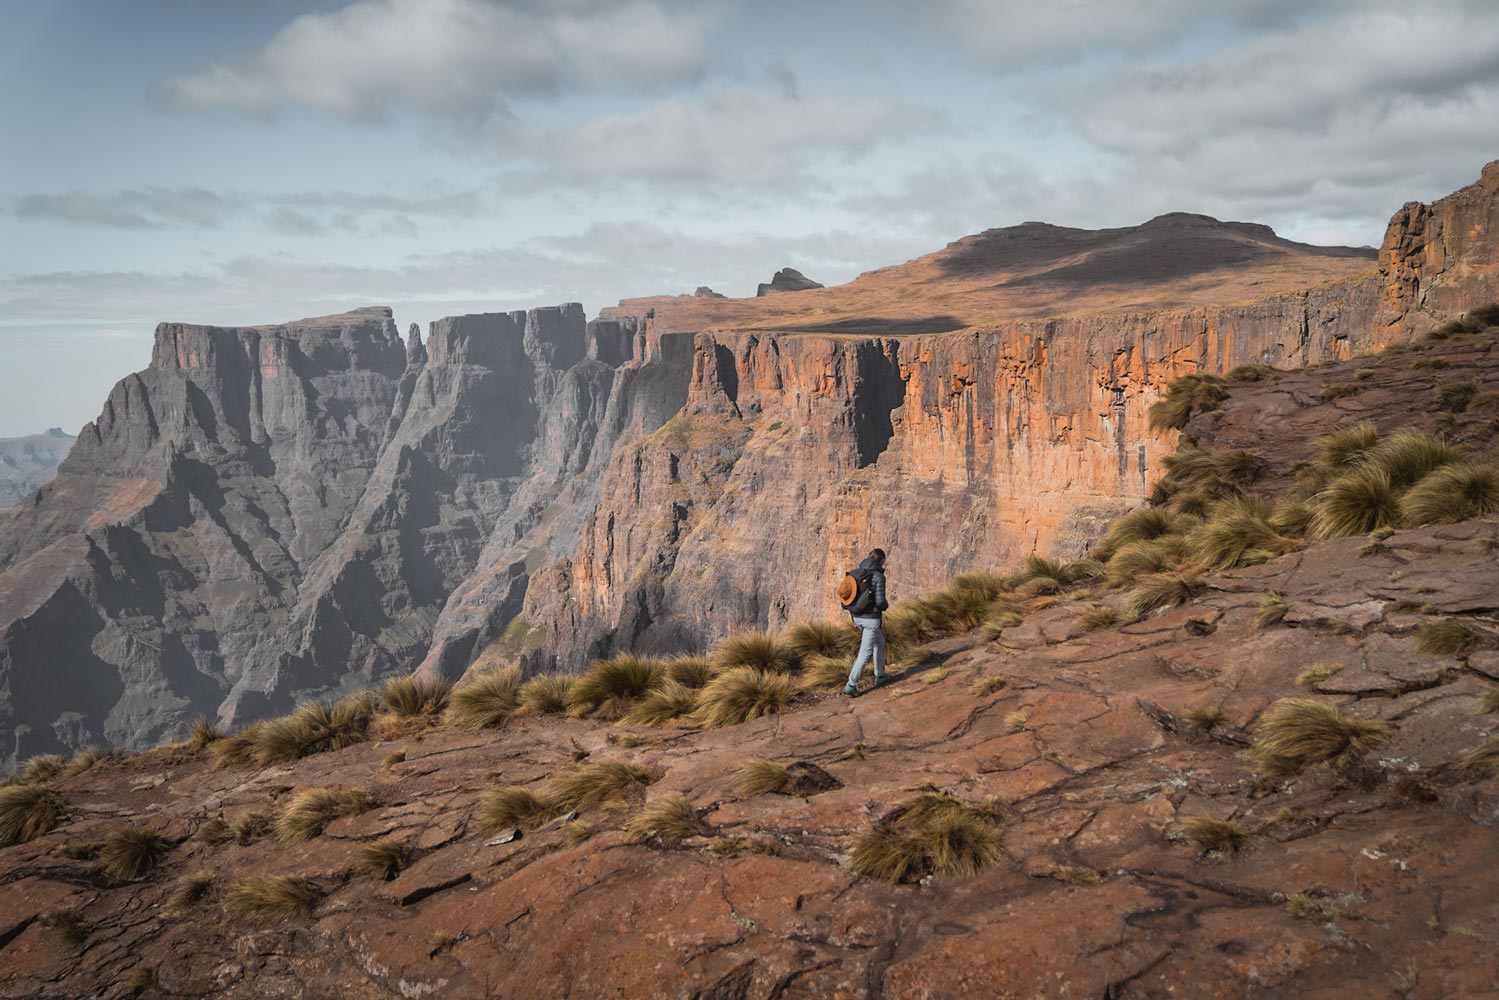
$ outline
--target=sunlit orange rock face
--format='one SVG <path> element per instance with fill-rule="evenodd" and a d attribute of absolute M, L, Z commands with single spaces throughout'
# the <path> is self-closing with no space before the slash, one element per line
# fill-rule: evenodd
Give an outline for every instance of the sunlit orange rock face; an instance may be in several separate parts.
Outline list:
<path fill-rule="evenodd" d="M 695 333 L 691 388 L 679 424 L 620 450 L 604 478 L 597 509 L 574 552 L 553 566 L 553 584 L 526 597 L 526 619 L 558 623 L 547 646 L 567 662 L 599 650 L 603 632 L 617 630 L 616 644 L 665 648 L 699 644 L 740 626 L 769 626 L 828 613 L 835 579 L 875 544 L 889 550 L 894 594 L 908 597 L 969 568 L 1010 566 L 1029 553 L 1073 558 L 1084 551 L 1107 516 L 1141 502 L 1178 434 L 1149 430 L 1146 412 L 1172 378 L 1194 370 L 1224 373 L 1250 362 L 1292 369 L 1374 350 L 1499 297 L 1495 268 L 1499 167 L 1489 167 L 1478 184 L 1431 205 L 1408 204 L 1393 220 L 1381 254 L 1293 245 L 1262 228 L 1177 214 L 1132 229 L 1094 233 L 1032 224 L 968 238 L 926 258 L 862 276 L 846 286 L 746 301 L 684 296 L 628 301 L 607 314 L 637 316 L 655 335 Z"/>

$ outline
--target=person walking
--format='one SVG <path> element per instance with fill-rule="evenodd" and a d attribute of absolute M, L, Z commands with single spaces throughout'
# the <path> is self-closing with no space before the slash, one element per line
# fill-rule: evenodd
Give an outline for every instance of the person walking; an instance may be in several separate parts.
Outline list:
<path fill-rule="evenodd" d="M 865 667 L 872 659 L 875 688 L 887 683 L 886 666 L 886 639 L 882 627 L 882 614 L 888 607 L 885 569 L 886 555 L 883 549 L 875 548 L 851 575 L 857 586 L 856 596 L 847 606 L 854 624 L 862 633 L 860 647 L 843 692 L 850 697 L 858 697 L 858 687 Z"/>

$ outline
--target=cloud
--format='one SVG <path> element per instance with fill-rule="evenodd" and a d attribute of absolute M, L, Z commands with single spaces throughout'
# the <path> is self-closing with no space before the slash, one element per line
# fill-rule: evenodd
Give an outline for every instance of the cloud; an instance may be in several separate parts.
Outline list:
<path fill-rule="evenodd" d="M 405 110 L 470 122 L 505 116 L 514 98 L 590 89 L 640 92 L 701 75 L 707 62 L 702 14 L 667 10 L 654 0 L 619 3 L 531 3 L 510 5 L 484 0 L 360 0 L 333 12 L 304 14 L 289 23 L 261 47 L 229 62 L 215 63 L 163 84 L 158 95 L 169 106 L 200 110 L 223 110 L 264 117 L 289 108 L 305 108 L 360 122 L 378 121 Z"/>
<path fill-rule="evenodd" d="M 80 191 L 27 195 L 14 200 L 9 211 L 18 218 L 56 221 L 81 226 L 126 229 L 218 228 L 232 222 L 247 221 L 290 235 L 318 235 L 331 230 L 356 232 L 367 227 L 382 232 L 393 224 L 409 231 L 413 218 L 467 219 L 479 212 L 484 202 L 478 192 L 435 190 L 431 193 L 406 194 L 314 191 L 263 194 L 239 191 L 218 192 L 196 187 L 166 188 L 153 186 L 102 193 Z"/>
<path fill-rule="evenodd" d="M 755 186 L 785 181 L 819 154 L 853 155 L 877 145 L 941 127 L 943 116 L 907 105 L 865 98 L 796 95 L 783 85 L 778 93 L 767 94 L 743 87 L 717 87 L 699 99 L 667 98 L 636 111 L 598 117 L 543 140 L 548 158 L 569 174 L 577 178 L 628 177 Z"/>

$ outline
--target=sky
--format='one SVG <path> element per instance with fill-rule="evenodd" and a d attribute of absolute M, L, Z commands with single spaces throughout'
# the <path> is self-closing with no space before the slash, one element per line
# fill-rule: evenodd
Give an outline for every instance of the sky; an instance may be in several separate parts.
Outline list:
<path fill-rule="evenodd" d="M 388 304 L 402 327 L 447 315 L 581 301 L 590 315 L 624 297 L 713 289 L 744 296 L 784 265 L 829 284 L 931 251 L 972 232 L 1034 220 L 1090 228 L 1133 225 L 1172 210 L 1263 223 L 1306 243 L 1378 246 L 1390 215 L 1405 201 L 1433 199 L 1472 182 L 1499 147 L 1499 15 L 1491 0 L 1107 0 L 786 2 L 634 0 L 13 0 L 0 4 L 0 437 L 92 421 L 114 381 L 148 364 L 155 323 L 262 324 Z"/>

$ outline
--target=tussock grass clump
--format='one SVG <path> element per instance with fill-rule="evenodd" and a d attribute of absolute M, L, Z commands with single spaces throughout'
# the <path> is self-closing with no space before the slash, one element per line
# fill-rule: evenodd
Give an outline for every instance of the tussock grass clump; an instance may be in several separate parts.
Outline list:
<path fill-rule="evenodd" d="M 256 809 L 241 814 L 230 824 L 229 828 L 233 839 L 242 846 L 247 845 L 259 838 L 269 835 L 275 828 L 274 818 L 268 813 Z"/>
<path fill-rule="evenodd" d="M 1262 595 L 1258 603 L 1256 618 L 1257 627 L 1263 628 L 1282 623 L 1289 610 L 1289 606 L 1284 594 L 1273 590 Z"/>
<path fill-rule="evenodd" d="M 341 749 L 361 742 L 368 738 L 369 725 L 374 713 L 374 699 L 366 693 L 347 698 L 329 706 L 319 703 L 306 703 L 287 716 L 267 721 L 256 729 L 253 741 L 254 760 L 261 765 L 291 762 L 313 754 Z"/>
<path fill-rule="evenodd" d="M 1080 611 L 1077 616 L 1079 626 L 1089 631 L 1110 627 L 1116 624 L 1118 620 L 1118 613 L 1113 607 L 1099 604 L 1087 607 Z"/>
<path fill-rule="evenodd" d="M 1326 402 L 1358 395 L 1363 391 L 1364 387 L 1355 383 L 1341 384 L 1325 383 L 1316 391 L 1315 398 L 1319 401 Z"/>
<path fill-rule="evenodd" d="M 266 723 L 258 721 L 235 734 L 225 736 L 208 746 L 215 768 L 248 767 L 256 764 L 255 749 L 259 733 Z"/>
<path fill-rule="evenodd" d="M 735 725 L 784 710 L 796 697 L 797 687 L 793 679 L 781 673 L 745 667 L 737 667 L 725 671 L 717 676 L 700 692 L 694 718 L 700 723 L 711 728 Z"/>
<path fill-rule="evenodd" d="M 1209 520 L 1191 533 L 1189 539 L 1193 554 L 1198 561 L 1213 569 L 1223 570 L 1262 562 L 1289 548 L 1289 540 L 1282 538 L 1269 520 L 1270 510 L 1263 502 L 1246 496 L 1236 496 L 1221 501 L 1213 507 Z"/>
<path fill-rule="evenodd" d="M 747 632 L 728 636 L 712 650 L 711 659 L 714 667 L 721 671 L 737 668 L 750 668 L 762 671 L 792 672 L 801 666 L 802 654 L 789 643 L 781 643 L 767 633 L 759 632 Z"/>
<path fill-rule="evenodd" d="M 448 716 L 455 724 L 472 729 L 480 729 L 500 725 L 520 707 L 522 683 L 519 670 L 514 667 L 495 667 L 483 671 L 457 686 L 450 692 L 447 711 Z"/>
<path fill-rule="evenodd" d="M 91 929 L 81 912 L 76 909 L 51 910 L 42 917 L 41 922 L 52 934 L 57 941 L 66 947 L 78 947 L 86 942 Z"/>
<path fill-rule="evenodd" d="M 1019 626 L 1023 621 L 1023 613 L 1017 605 L 1003 604 L 992 609 L 981 624 L 981 631 L 990 640 L 999 638 L 1005 629 Z"/>
<path fill-rule="evenodd" d="M 30 757 L 20 770 L 20 777 L 22 782 L 34 784 L 44 784 L 54 781 L 67 765 L 67 758 L 58 754 L 48 754 Z"/>
<path fill-rule="evenodd" d="M 268 925 L 307 917 L 314 913 L 323 895 L 315 883 L 305 877 L 284 875 L 257 874 L 248 876 L 235 884 L 229 896 L 229 903 L 240 915 L 254 922 Z"/>
<path fill-rule="evenodd" d="M 1493 685 L 1488 688 L 1484 694 L 1480 709 L 1481 714 L 1490 714 L 1499 712 L 1499 685 Z"/>
<path fill-rule="evenodd" d="M 805 661 L 799 680 L 801 688 L 808 691 L 843 686 L 851 669 L 851 659 L 825 656 L 814 656 Z"/>
<path fill-rule="evenodd" d="M 1328 664 L 1314 664 L 1299 673 L 1296 679 L 1296 685 L 1305 687 L 1312 686 L 1331 677 L 1341 669 Z"/>
<path fill-rule="evenodd" d="M 1386 471 L 1379 466 L 1369 465 L 1360 467 L 1333 480 L 1314 496 L 1308 530 L 1313 537 L 1323 539 L 1363 534 L 1381 527 L 1398 525 L 1400 519 L 1399 492 Z"/>
<path fill-rule="evenodd" d="M 1148 412 L 1149 429 L 1156 431 L 1179 429 L 1185 426 L 1194 411 L 1199 412 L 1213 408 L 1216 404 L 1228 398 L 1228 392 L 1223 386 L 1223 380 L 1215 375 L 1204 373 L 1195 373 L 1179 377 L 1167 385 L 1165 397 L 1151 406 Z"/>
<path fill-rule="evenodd" d="M 736 795 L 741 798 L 749 798 L 757 795 L 775 793 L 781 791 L 791 779 L 790 771 L 782 765 L 764 758 L 750 758 L 740 765 L 733 773 L 730 780 L 731 787 Z"/>
<path fill-rule="evenodd" d="M 574 678 L 568 675 L 553 673 L 545 673 L 536 675 L 526 680 L 518 690 L 518 700 L 527 711 L 540 714 L 560 714 L 567 710 L 569 693 L 574 682 Z"/>
<path fill-rule="evenodd" d="M 215 880 L 213 872 L 206 870 L 201 870 L 182 875 L 174 882 L 162 906 L 163 911 L 168 915 L 174 917 L 182 917 L 188 915 L 196 905 L 206 897 Z"/>
<path fill-rule="evenodd" d="M 1499 735 L 1491 735 L 1461 758 L 1459 768 L 1462 774 L 1470 778 L 1482 779 L 1499 777 Z"/>
<path fill-rule="evenodd" d="M 1183 719 L 1193 728 L 1205 733 L 1210 732 L 1224 724 L 1226 716 L 1220 709 L 1208 707 L 1190 709 L 1183 714 Z"/>
<path fill-rule="evenodd" d="M 62 797 L 56 792 L 39 784 L 21 783 L 0 787 L 0 847 L 24 843 L 46 834 L 55 826 L 64 806 Z"/>
<path fill-rule="evenodd" d="M 1167 571 L 1179 566 L 1186 558 L 1186 541 L 1181 535 L 1169 535 L 1150 540 L 1128 543 L 1112 556 L 1107 563 L 1106 578 L 1108 585 L 1116 589 L 1126 587 L 1142 576 Z"/>
<path fill-rule="evenodd" d="M 1007 683 L 1005 678 L 998 676 L 979 676 L 973 681 L 969 689 L 970 694 L 976 697 L 986 697 L 1006 687 Z"/>
<path fill-rule="evenodd" d="M 930 792 L 908 801 L 886 820 L 859 834 L 855 840 L 851 867 L 860 874 L 892 882 L 914 881 L 929 874 L 971 875 L 1001 859 L 1001 836 L 994 809 L 968 805 L 945 793 Z"/>
<path fill-rule="evenodd" d="M 511 785 L 490 790 L 482 797 L 478 814 L 478 824 L 481 832 L 490 833 L 512 828 L 533 829 L 544 824 L 559 812 L 557 806 L 549 797 L 539 794 L 528 787 Z"/>
<path fill-rule="evenodd" d="M 1450 363 L 1446 358 L 1438 357 L 1417 359 L 1411 366 L 1414 370 L 1442 370 L 1450 367 Z"/>
<path fill-rule="evenodd" d="M 1130 619 L 1138 619 L 1155 610 L 1181 605 L 1192 599 L 1206 587 L 1200 570 L 1192 567 L 1182 569 L 1151 574 L 1138 578 L 1126 595 L 1124 603 L 1124 612 Z"/>
<path fill-rule="evenodd" d="M 1249 842 L 1249 834 L 1242 826 L 1230 820 L 1220 820 L 1207 817 L 1193 817 L 1181 823 L 1178 829 L 1181 837 L 1192 843 L 1201 855 L 1227 855 L 1239 853 Z"/>
<path fill-rule="evenodd" d="M 1429 656 L 1454 655 L 1467 651 L 1475 645 L 1478 639 L 1478 634 L 1464 622 L 1451 619 L 1437 619 L 1422 623 L 1416 634 L 1415 648 L 1418 653 Z"/>
<path fill-rule="evenodd" d="M 216 846 L 231 842 L 235 837 L 229 824 L 222 816 L 217 816 L 204 821 L 198 828 L 195 835 L 198 840 L 211 846 Z"/>
<path fill-rule="evenodd" d="M 408 846 L 392 838 L 386 837 L 362 842 L 356 850 L 356 865 L 360 870 L 374 878 L 384 881 L 392 881 L 410 862 L 413 853 Z"/>
<path fill-rule="evenodd" d="M 446 708 L 453 684 L 441 678 L 418 676 L 402 676 L 389 679 L 380 691 L 380 699 L 387 711 L 400 718 L 414 718 L 434 715 Z"/>
<path fill-rule="evenodd" d="M 105 874 L 113 880 L 123 882 L 141 878 L 157 866 L 165 857 L 170 845 L 157 831 L 144 827 L 114 831 L 106 837 L 99 854 Z"/>
<path fill-rule="evenodd" d="M 976 570 L 962 573 L 953 578 L 947 586 L 952 590 L 974 594 L 986 602 L 996 600 L 1006 592 L 1006 580 L 999 575 L 988 571 Z"/>
<path fill-rule="evenodd" d="M 224 734 L 221 728 L 213 721 L 205 717 L 200 717 L 191 724 L 187 741 L 190 748 L 197 751 L 201 751 L 224 738 Z"/>
<path fill-rule="evenodd" d="M 632 788 L 646 786 L 657 780 L 652 771 L 641 765 L 623 762 L 611 761 L 580 764 L 549 779 L 544 788 L 544 797 L 562 810 L 581 810 L 594 808 L 613 796 Z"/>
<path fill-rule="evenodd" d="M 661 684 L 664 674 L 664 665 L 659 659 L 623 654 L 609 659 L 596 660 L 587 672 L 575 681 L 568 694 L 569 708 L 580 713 L 595 711 L 606 705 L 623 706 L 634 702 Z"/>
<path fill-rule="evenodd" d="M 620 721 L 627 725 L 660 725 L 669 723 L 692 714 L 698 706 L 699 691 L 671 680 L 666 680 L 658 687 L 648 692 L 636 705 L 623 715 Z"/>
<path fill-rule="evenodd" d="M 1414 525 L 1453 523 L 1499 511 L 1499 470 L 1490 465 L 1453 464 L 1441 467 L 1428 474 L 1402 497 L 1400 507 L 1405 520 Z"/>
<path fill-rule="evenodd" d="M 325 788 L 309 788 L 296 793 L 276 821 L 276 836 L 281 840 L 294 843 L 307 841 L 321 835 L 326 826 L 335 818 L 360 814 L 372 808 L 374 803 L 368 793 L 361 790 L 345 790 Z"/>
<path fill-rule="evenodd" d="M 857 629 L 849 625 L 825 621 L 799 623 L 785 632 L 784 644 L 803 660 L 815 656 L 841 656 L 852 655 L 858 648 L 860 637 Z"/>
<path fill-rule="evenodd" d="M 1111 523 L 1102 541 L 1094 550 L 1095 558 L 1105 561 L 1122 547 L 1134 542 L 1153 540 L 1176 530 L 1176 521 L 1171 512 L 1158 507 L 1147 507 L 1123 514 Z"/>
<path fill-rule="evenodd" d="M 1259 765 L 1271 774 L 1290 774 L 1316 763 L 1336 762 L 1352 753 L 1372 750 L 1388 742 L 1392 729 L 1387 723 L 1350 717 L 1334 704 L 1314 698 L 1290 698 L 1278 702 L 1264 713 L 1257 728 L 1257 740 L 1250 753 Z"/>
<path fill-rule="evenodd" d="M 665 679 L 676 683 L 688 688 L 699 689 L 705 686 L 715 674 L 711 661 L 707 657 L 691 655 L 680 655 L 669 659 L 664 663 Z M 854 636 L 855 647 L 858 637 Z"/>
<path fill-rule="evenodd" d="M 1464 412 L 1481 388 L 1476 380 L 1465 381 L 1449 381 L 1441 383 L 1438 387 L 1438 403 L 1441 410 L 1453 413 Z"/>
<path fill-rule="evenodd" d="M 1397 432 L 1370 449 L 1364 456 L 1364 463 L 1383 472 L 1396 490 L 1404 490 L 1415 484 L 1434 470 L 1445 465 L 1460 464 L 1465 460 L 1462 451 L 1431 434 L 1411 429 L 1404 429 Z"/>
<path fill-rule="evenodd" d="M 1261 381 L 1276 371 L 1273 367 L 1262 363 L 1252 363 L 1239 366 L 1230 371 L 1227 376 L 1228 381 L 1245 382 Z"/>
<path fill-rule="evenodd" d="M 1297 536 L 1305 534 L 1308 530 L 1313 516 L 1313 509 L 1307 502 L 1292 496 L 1283 496 L 1275 500 L 1271 505 L 1268 521 L 1272 528 L 1281 534 Z"/>
<path fill-rule="evenodd" d="M 989 613 L 994 602 L 977 591 L 950 586 L 918 597 L 901 605 L 902 611 L 911 616 L 911 630 L 918 641 L 924 642 L 968 631 L 979 626 Z"/>
<path fill-rule="evenodd" d="M 632 840 L 641 841 L 652 840 L 663 843 L 674 843 L 703 832 L 704 826 L 697 812 L 685 795 L 679 792 L 669 792 L 646 802 L 624 825 L 624 831 Z"/>
<path fill-rule="evenodd" d="M 80 751 L 67 760 L 62 768 L 53 779 L 53 783 L 65 781 L 89 770 L 97 763 L 107 757 L 110 753 L 102 746 L 91 746 Z"/>
<path fill-rule="evenodd" d="M 1166 499 L 1183 491 L 1200 492 L 1216 497 L 1248 486 L 1264 474 L 1266 463 L 1258 455 L 1244 450 L 1202 449 L 1190 444 L 1179 448 L 1163 460 L 1167 473 L 1157 485 Z"/>

